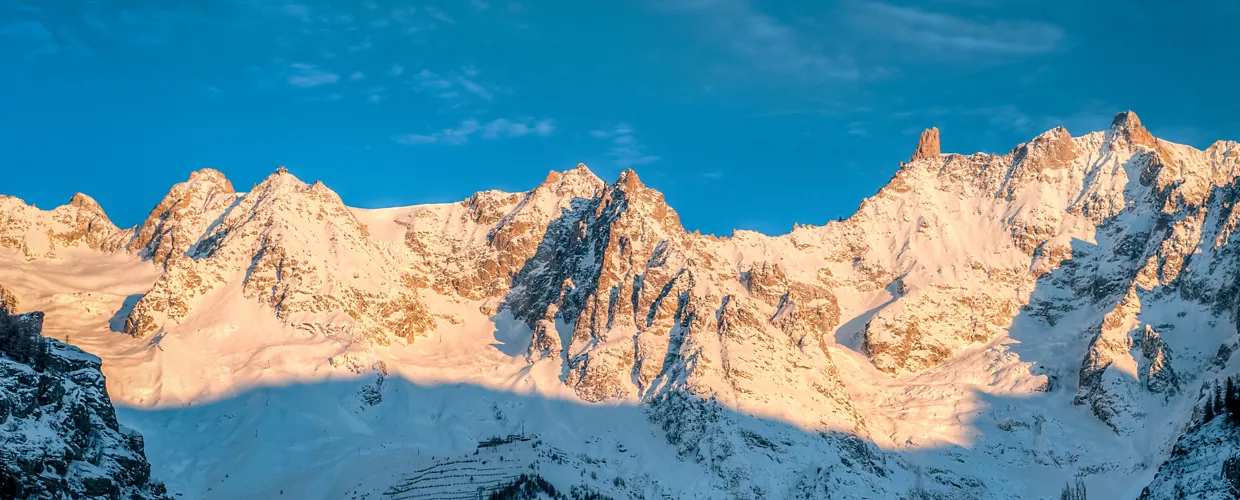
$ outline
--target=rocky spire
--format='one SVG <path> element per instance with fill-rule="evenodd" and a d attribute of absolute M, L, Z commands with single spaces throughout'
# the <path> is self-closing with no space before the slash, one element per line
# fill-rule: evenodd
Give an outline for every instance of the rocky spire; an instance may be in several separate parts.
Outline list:
<path fill-rule="evenodd" d="M 919 139 L 917 147 L 910 160 L 910 162 L 916 161 L 920 159 L 931 158 L 940 155 L 940 145 L 939 130 L 935 127 L 924 130 Z"/>
<path fill-rule="evenodd" d="M 1157 146 L 1157 141 L 1152 135 L 1142 124 L 1136 113 L 1132 111 L 1127 111 L 1117 114 L 1112 123 L 1110 128 L 1109 135 L 1113 140 L 1120 138 L 1128 140 L 1132 145 L 1143 145 L 1153 148 Z"/>
<path fill-rule="evenodd" d="M 616 186 L 622 186 L 627 191 L 631 191 L 635 189 L 639 189 L 645 187 L 635 171 L 631 169 L 626 169 L 621 173 L 616 182 Z"/>

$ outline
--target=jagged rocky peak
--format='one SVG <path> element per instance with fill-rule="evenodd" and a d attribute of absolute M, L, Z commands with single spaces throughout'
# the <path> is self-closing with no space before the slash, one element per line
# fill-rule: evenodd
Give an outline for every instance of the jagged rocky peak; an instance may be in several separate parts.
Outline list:
<path fill-rule="evenodd" d="M 438 292 L 489 301 L 482 307 L 492 315 L 500 300 L 508 291 L 513 277 L 534 254 L 552 222 L 600 197 L 607 185 L 582 163 L 570 170 L 549 172 L 541 184 L 526 192 L 512 193 L 494 190 L 478 192 L 459 203 L 421 208 L 399 223 L 407 227 L 404 241 L 428 276 L 432 287 Z"/>
<path fill-rule="evenodd" d="M 626 169 L 621 172 L 616 182 L 616 186 L 622 186 L 627 190 L 632 190 L 639 187 L 644 189 L 645 185 L 641 181 L 634 169 Z"/>
<path fill-rule="evenodd" d="M 102 214 L 103 210 L 95 200 L 89 196 L 81 192 L 77 192 L 71 197 L 69 206 L 92 211 Z"/>
<path fill-rule="evenodd" d="M 684 232 L 679 216 L 666 202 L 664 195 L 660 192 L 645 185 L 633 169 L 625 169 L 619 176 L 616 182 L 611 185 L 613 190 L 604 195 L 603 207 L 614 200 L 622 199 L 626 205 L 617 214 L 621 214 L 631 210 L 643 217 L 648 217 L 649 221 L 640 221 L 643 225 L 649 222 L 656 223 L 661 230 L 675 234 Z M 632 214 L 630 218 L 636 217 Z"/>
<path fill-rule="evenodd" d="M 923 131 L 919 139 L 916 149 L 910 159 L 910 163 L 918 160 L 937 157 L 941 154 L 939 130 L 936 126 Z"/>
<path fill-rule="evenodd" d="M 209 225 L 217 219 L 237 198 L 235 191 L 230 181 L 219 171 L 207 168 L 192 173 L 187 181 L 174 185 L 143 222 L 136 228 L 133 236 L 126 246 L 128 251 L 161 264 L 174 257 L 184 255 L 191 245 L 195 244 Z"/>
<path fill-rule="evenodd" d="M 258 191 L 267 188 L 287 185 L 302 189 L 305 189 L 309 186 L 293 174 L 289 172 L 287 168 L 283 166 L 279 166 L 255 187 L 254 191 Z"/>
<path fill-rule="evenodd" d="M 564 171 L 551 171 L 541 184 L 526 196 L 537 196 L 542 191 L 559 196 L 571 196 L 577 198 L 593 198 L 599 195 L 606 184 L 583 163 L 579 163 L 575 168 Z"/>
<path fill-rule="evenodd" d="M 1081 154 L 1080 149 L 1066 128 L 1060 126 L 1043 133 L 1036 137 L 1031 141 L 1017 146 L 1012 153 L 1011 181 L 1006 183 L 1004 194 L 1008 197 L 1014 196 L 1032 182 L 1063 184 L 1071 174 L 1067 171 L 1072 164 Z"/>
<path fill-rule="evenodd" d="M 1108 134 L 1115 139 L 1122 139 L 1133 145 L 1140 145 L 1152 148 L 1157 147 L 1157 140 L 1142 124 L 1140 119 L 1134 111 L 1126 111 L 1118 114 L 1113 120 Z"/>
<path fill-rule="evenodd" d="M 0 420 L 3 424 L 4 439 L 0 440 L 0 498 L 52 498 L 169 499 L 164 485 L 151 480 L 142 435 L 120 425 L 106 390 L 100 359 L 77 348 L 42 336 L 43 313 L 39 312 L 13 315 L 8 304 L 0 303 Z"/>
<path fill-rule="evenodd" d="M 718 246 L 728 244 L 685 232 L 676 215 L 659 192 L 646 186 L 632 170 L 621 173 L 601 196 L 571 210 L 551 224 L 536 253 L 517 274 L 503 306 L 535 331 L 527 356 L 535 362 L 562 362 L 563 383 L 587 401 L 646 401 L 668 391 L 682 391 L 734 405 L 765 404 L 788 397 L 788 404 L 805 405 L 805 413 L 842 428 L 862 428 L 823 341 L 838 322 L 839 310 L 829 289 L 789 279 L 774 262 L 758 262 L 741 274 Z M 737 353 L 755 353 L 768 361 L 754 362 Z M 771 392 L 771 383 L 784 389 Z M 804 399 L 791 402 L 793 393 Z"/>
<path fill-rule="evenodd" d="M 85 194 L 76 193 L 68 203 L 48 211 L 42 210 L 15 197 L 0 195 L 0 247 L 19 249 L 28 259 L 59 257 L 56 250 L 67 247 L 83 247 L 97 250 L 104 247 L 109 237 L 118 231 L 97 202 Z"/>
<path fill-rule="evenodd" d="M 586 184 L 594 186 L 603 184 L 602 180 L 596 175 L 583 163 L 578 163 L 574 168 L 563 171 L 551 171 L 540 186 L 556 186 Z"/>
<path fill-rule="evenodd" d="M 110 235 L 119 229 L 112 223 L 101 206 L 91 197 L 79 192 L 72 196 L 68 205 L 59 207 L 52 212 L 55 220 L 69 227 L 70 231 L 59 235 L 69 244 L 80 242 L 91 248 L 99 248 Z"/>
<path fill-rule="evenodd" d="M 397 258 L 370 239 L 369 230 L 330 188 L 319 182 L 307 185 L 281 167 L 248 193 L 218 205 L 219 213 L 203 226 L 203 232 L 188 235 L 183 241 L 195 241 L 184 253 L 167 259 L 165 272 L 150 291 L 137 302 L 126 320 L 125 330 L 133 336 L 146 336 L 162 328 L 175 326 L 193 314 L 192 301 L 229 283 L 241 283 L 241 296 L 271 308 L 274 315 L 284 323 L 362 338 L 383 345 L 395 337 L 410 341 L 434 327 L 434 319 L 417 294 L 417 282 Z"/>
<path fill-rule="evenodd" d="M 1165 239 L 1168 228 L 1173 238 L 1158 250 L 1158 241 L 1148 242 L 1158 254 L 1150 274 L 1162 267 L 1173 277 L 1192 252 L 1203 216 L 1181 210 L 1202 205 L 1212 192 L 1210 179 L 1232 178 L 1233 166 L 1217 153 L 1212 157 L 1188 147 L 1155 140 L 1133 112 L 1119 113 L 1109 131 L 1074 138 L 1062 127 L 1053 128 L 1003 155 L 949 155 L 902 168 L 878 196 L 867 200 L 850 224 L 861 224 L 862 234 L 849 236 L 849 245 L 872 250 L 857 253 L 858 289 L 884 287 L 902 273 L 907 290 L 877 312 L 863 329 L 865 347 L 878 367 L 888 372 L 919 371 L 939 365 L 969 344 L 986 341 L 1003 332 L 1030 298 L 1029 291 L 1047 287 L 1036 281 L 1075 256 L 1072 241 L 1091 237 L 1096 228 L 1113 221 L 1123 212 L 1131 213 L 1119 227 L 1143 227 L 1156 212 L 1167 215 L 1154 233 L 1137 229 L 1123 241 L 1105 239 L 1101 255 L 1133 254 L 1135 260 L 1152 236 Z M 952 206 L 960 199 L 978 207 L 974 214 L 965 214 Z M 1123 291 L 1129 278 L 1116 274 L 1108 288 Z M 1124 263 L 1120 268 L 1141 267 L 1149 253 L 1139 262 Z M 949 303 L 969 304 L 969 314 L 947 321 L 967 310 Z M 1149 186 L 1152 196 L 1131 196 Z M 882 252 L 883 248 L 901 248 L 899 253 Z"/>

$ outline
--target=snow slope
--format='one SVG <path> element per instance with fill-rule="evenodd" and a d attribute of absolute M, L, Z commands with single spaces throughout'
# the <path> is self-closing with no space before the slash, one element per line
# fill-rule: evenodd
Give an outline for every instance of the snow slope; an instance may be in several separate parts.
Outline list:
<path fill-rule="evenodd" d="M 684 231 L 674 210 L 630 170 L 608 184 L 580 165 L 521 193 L 481 192 L 462 202 L 375 210 L 348 208 L 322 183 L 307 184 L 281 169 L 247 193 L 236 193 L 219 172 L 204 171 L 177 185 L 138 228 L 118 230 L 83 195 L 48 213 L 8 198 L 0 206 L 0 283 L 21 296 L 22 307 L 47 310 L 47 332 L 100 356 L 123 422 L 145 433 L 156 475 L 174 491 L 205 499 L 266 496 L 402 498 L 419 485 L 436 494 L 469 494 L 533 471 L 563 491 L 585 488 L 613 497 L 1049 498 L 1080 477 L 1093 498 L 1136 498 L 1154 478 L 1193 421 L 1202 381 L 1236 372 L 1237 236 L 1240 144 L 1222 141 L 1203 151 L 1155 139 L 1131 112 L 1119 114 L 1109 130 L 1076 136 L 1055 128 L 1004 154 L 940 154 L 937 132 L 924 134 L 912 160 L 849 218 L 772 237 L 744 230 L 722 239 Z M 466 482 L 419 483 L 414 476 L 429 471 Z M 479 442 L 515 434 L 530 438 L 494 448 Z M 479 463 L 486 452 L 506 460 Z"/>

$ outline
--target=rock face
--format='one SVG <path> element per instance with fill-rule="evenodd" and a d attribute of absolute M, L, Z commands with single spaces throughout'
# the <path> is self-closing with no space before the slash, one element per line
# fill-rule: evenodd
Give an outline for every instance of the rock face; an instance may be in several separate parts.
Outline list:
<path fill-rule="evenodd" d="M 919 138 L 916 149 L 910 159 L 910 163 L 920 160 L 933 158 L 940 155 L 940 146 L 939 131 L 937 127 L 932 127 L 923 131 Z"/>
<path fill-rule="evenodd" d="M 16 296 L 9 290 L 0 284 L 0 311 L 11 312 L 9 313 L 16 311 L 19 302 Z"/>
<path fill-rule="evenodd" d="M 685 232 L 675 211 L 666 205 L 662 195 L 644 185 L 635 172 L 626 171 L 597 198 L 583 200 L 550 224 L 538 250 L 515 277 L 502 307 L 536 331 L 530 357 L 559 356 L 565 374 L 564 382 L 587 401 L 645 401 L 670 391 L 682 391 L 734 405 L 811 405 L 820 422 L 854 430 L 865 426 L 852 407 L 823 339 L 837 325 L 839 314 L 835 298 L 824 283 L 803 283 L 784 275 L 776 263 L 758 262 L 741 271 L 721 257 L 732 243 Z M 808 395 L 809 402 L 780 401 L 785 394 Z"/>
<path fill-rule="evenodd" d="M 119 425 L 105 387 L 99 359 L 76 348 L 41 336 L 42 312 L 11 315 L 7 309 L 0 308 L 0 424 L 4 437 L 0 444 L 0 498 L 42 498 L 157 499 L 168 498 L 163 485 L 150 480 L 150 465 L 144 456 L 142 436 Z"/>
<path fill-rule="evenodd" d="M 1160 465 L 1154 478 L 1141 493 L 1139 500 L 1192 498 L 1229 499 L 1240 497 L 1240 425 L 1221 417 L 1190 430 L 1176 442 L 1167 461 Z"/>
<path fill-rule="evenodd" d="M 436 292 L 472 299 L 501 298 L 509 289 L 512 279 L 528 259 L 533 256 L 553 220 L 560 218 L 563 212 L 594 198 L 603 190 L 605 184 L 582 164 L 567 172 L 553 172 L 535 189 L 523 193 L 481 192 L 459 203 L 419 207 L 398 222 L 407 228 L 404 241 L 416 260 L 421 272 Z"/>

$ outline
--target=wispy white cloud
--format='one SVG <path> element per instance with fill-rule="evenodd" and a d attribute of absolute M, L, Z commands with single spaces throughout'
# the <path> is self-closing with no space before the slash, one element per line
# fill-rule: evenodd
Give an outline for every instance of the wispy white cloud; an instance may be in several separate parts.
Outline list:
<path fill-rule="evenodd" d="M 590 131 L 590 135 L 597 139 L 607 140 L 611 147 L 607 154 L 617 165 L 626 168 L 633 166 L 653 163 L 659 161 L 660 157 L 646 153 L 644 146 L 637 142 L 634 129 L 629 124 L 621 123 L 607 129 L 599 129 Z"/>
<path fill-rule="evenodd" d="M 413 77 L 415 89 L 434 93 L 436 97 L 447 99 L 457 99 L 465 92 L 487 102 L 494 99 L 496 92 L 502 92 L 502 90 L 479 82 L 475 79 L 481 72 L 471 65 L 461 66 L 458 72 L 445 76 L 427 69 L 420 71 Z"/>
<path fill-rule="evenodd" d="M 516 138 L 531 134 L 542 136 L 549 136 L 554 130 L 553 122 L 549 119 L 545 119 L 534 122 L 515 122 L 501 118 L 492 121 L 486 124 L 482 128 L 482 138 L 487 139 L 510 138 Z"/>
<path fill-rule="evenodd" d="M 855 80 L 862 76 L 856 65 L 845 55 L 827 52 L 815 39 L 793 25 L 760 11 L 748 0 L 666 0 L 658 4 L 664 9 L 692 16 L 699 24 L 703 35 L 713 44 L 724 46 L 748 69 L 801 79 Z"/>
<path fill-rule="evenodd" d="M 289 65 L 290 71 L 287 80 L 289 84 L 299 87 L 306 88 L 316 87 L 322 85 L 336 83 L 339 79 L 339 75 L 319 68 L 317 65 L 304 63 L 293 63 Z"/>
<path fill-rule="evenodd" d="M 388 98 L 387 92 L 387 88 L 382 86 L 377 86 L 366 90 L 364 94 L 366 97 L 366 102 L 371 103 L 378 103 Z"/>
<path fill-rule="evenodd" d="M 424 11 L 431 17 L 441 22 L 448 24 L 456 24 L 456 22 L 445 14 L 444 12 L 432 6 L 424 7 Z"/>
<path fill-rule="evenodd" d="M 415 80 L 419 87 L 423 89 L 429 89 L 442 90 L 451 88 L 453 86 L 452 82 L 444 78 L 435 72 L 424 69 L 415 76 Z"/>
<path fill-rule="evenodd" d="M 874 1 L 855 0 L 846 5 L 849 18 L 853 25 L 861 30 L 904 45 L 915 52 L 935 54 L 952 57 L 967 57 L 971 54 L 1022 55 L 1042 54 L 1059 49 L 1066 38 L 1062 29 L 1052 23 L 1024 20 L 1005 20 L 982 22 L 948 14 Z"/>
<path fill-rule="evenodd" d="M 461 122 L 459 125 L 428 134 L 404 134 L 393 137 L 394 141 L 401 144 L 410 145 L 442 144 L 447 145 L 459 145 L 467 143 L 470 137 L 477 135 L 486 140 L 512 139 L 528 136 L 548 136 L 553 134 L 555 130 L 554 120 L 548 119 L 535 120 L 531 119 L 511 120 L 503 118 L 496 119 L 486 123 L 481 123 L 477 119 L 471 118 Z"/>
<path fill-rule="evenodd" d="M 350 80 L 352 81 L 356 81 L 364 79 L 365 75 L 363 72 L 359 71 L 354 71 L 350 76 Z"/>
<path fill-rule="evenodd" d="M 465 77 L 458 77 L 457 82 L 468 91 L 480 98 L 486 100 L 492 100 L 494 96 L 492 92 L 488 88 Z"/>
<path fill-rule="evenodd" d="M 399 76 L 404 73 L 405 69 L 401 64 L 396 63 L 391 66 L 389 70 L 389 74 L 393 76 Z"/>
<path fill-rule="evenodd" d="M 363 3 L 359 9 L 347 4 L 337 5 L 324 4 L 308 5 L 299 3 L 279 4 L 263 1 L 251 2 L 236 2 L 256 6 L 261 12 L 271 17 L 292 20 L 303 25 L 300 33 L 304 35 L 337 35 L 343 32 L 352 32 L 362 28 L 383 29 L 393 29 L 403 33 L 416 33 L 436 28 L 441 25 L 457 24 L 446 12 L 433 7 L 400 6 L 388 8 L 372 2 Z"/>

